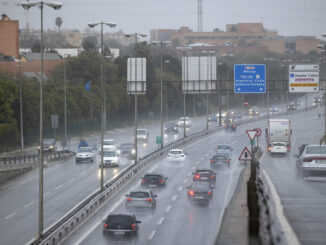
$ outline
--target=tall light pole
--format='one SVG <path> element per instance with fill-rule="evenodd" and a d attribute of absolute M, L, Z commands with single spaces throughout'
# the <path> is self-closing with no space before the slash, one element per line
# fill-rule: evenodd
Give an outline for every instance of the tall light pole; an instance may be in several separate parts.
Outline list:
<path fill-rule="evenodd" d="M 270 70 L 269 66 L 267 66 L 267 77 L 266 82 L 267 87 L 266 85 L 267 94 L 266 92 L 267 99 L 266 97 L 267 107 L 267 120 L 269 117 L 270 111 L 269 106 L 270 108 L 269 92 L 270 94 Z M 275 60 L 272 58 L 264 58 L 264 62 L 265 60 L 267 64 L 268 65 L 273 61 Z"/>
<path fill-rule="evenodd" d="M 289 91 L 288 82 L 287 82 L 286 86 L 287 90 L 286 88 L 285 100 L 286 110 L 286 115 L 288 112 L 288 103 Z M 287 60 L 286 59 L 281 61 L 284 63 L 285 63 L 285 67 L 287 68 L 287 72 L 288 70 L 288 68 L 290 64 L 292 61 L 291 59 Z M 286 79 L 288 79 L 288 72 L 287 73 Z"/>
<path fill-rule="evenodd" d="M 20 115 L 20 125 L 21 143 L 21 153 L 23 153 L 24 149 L 24 141 L 23 124 L 23 111 L 22 94 L 22 75 L 21 58 L 23 57 L 19 56 L 19 91 Z"/>
<path fill-rule="evenodd" d="M 116 26 L 116 22 L 94 22 L 87 25 L 92 28 L 93 28 L 98 25 L 101 25 L 101 138 L 100 142 L 101 146 L 101 151 L 100 170 L 100 191 L 103 191 L 104 187 L 103 163 L 103 148 L 104 130 L 104 126 L 105 128 L 104 121 L 104 72 L 104 59 L 103 40 L 103 25 L 106 25 L 112 28 Z"/>
<path fill-rule="evenodd" d="M 166 106 L 165 104 L 166 110 L 166 118 L 167 122 L 169 120 L 168 117 L 168 91 L 167 80 L 165 83 L 165 87 L 166 101 L 165 100 Z M 166 68 L 166 64 L 170 63 L 170 60 L 166 59 L 165 61 L 164 59 L 165 69 L 163 70 L 167 71 Z"/>
<path fill-rule="evenodd" d="M 28 10 L 30 8 L 35 6 L 39 6 L 41 11 L 41 69 L 40 92 L 40 136 L 39 143 L 40 147 L 39 154 L 40 158 L 39 169 L 39 216 L 38 233 L 36 238 L 37 240 L 42 239 L 43 233 L 43 159 L 43 104 L 43 50 L 43 9 L 44 5 L 46 5 L 53 8 L 53 9 L 58 10 L 63 6 L 63 4 L 59 2 L 45 2 L 41 1 L 39 2 L 25 2 L 21 3 L 21 5 L 24 9 Z"/>
<path fill-rule="evenodd" d="M 163 67 L 162 48 L 163 46 L 172 43 L 169 41 L 155 41 L 151 44 L 158 45 L 159 43 L 160 47 L 160 51 L 161 49 L 160 56 L 160 92 L 160 129 L 162 142 L 161 144 L 161 148 L 163 148 L 163 72 L 162 65 Z"/>
<path fill-rule="evenodd" d="M 324 116 L 325 122 L 325 126 L 324 141 L 326 145 L 326 101 L 325 103 L 326 97 L 326 81 L 325 81 L 324 86 L 324 103 L 325 109 Z M 321 52 L 325 53 L 324 54 L 325 68 L 325 73 L 323 74 L 326 74 L 326 45 L 325 43 L 321 45 L 318 45 L 319 49 L 320 47 Z M 326 38 L 326 33 L 322 34 L 322 37 L 325 38 Z M 324 80 L 325 80 L 326 80 L 325 77 Z"/>
<path fill-rule="evenodd" d="M 219 82 L 218 89 L 218 99 L 219 103 L 218 101 L 219 115 L 219 125 L 221 128 L 222 122 L 222 117 L 221 113 L 222 115 L 221 110 L 222 109 L 221 102 L 222 104 L 221 95 L 221 83 L 220 74 L 219 67 L 223 65 L 223 63 L 219 62 L 221 63 L 217 63 L 218 78 Z"/>
<path fill-rule="evenodd" d="M 64 135 L 66 145 L 67 143 L 67 89 L 66 72 L 66 58 L 65 60 L 66 55 L 64 55 L 64 85 Z"/>
<path fill-rule="evenodd" d="M 138 105 L 137 90 L 135 93 L 134 102 L 135 106 L 134 131 L 134 137 L 135 153 L 134 164 L 136 164 L 138 160 L 138 143 L 137 136 L 138 112 Z M 135 40 L 135 59 L 137 56 L 137 50 L 138 36 L 143 37 L 143 38 L 147 37 L 147 34 L 141 33 L 136 33 L 132 34 L 125 34 L 125 37 L 129 38 L 130 37 L 134 36 Z M 135 73 L 137 77 L 137 71 Z M 135 67 L 137 68 L 137 64 Z"/>

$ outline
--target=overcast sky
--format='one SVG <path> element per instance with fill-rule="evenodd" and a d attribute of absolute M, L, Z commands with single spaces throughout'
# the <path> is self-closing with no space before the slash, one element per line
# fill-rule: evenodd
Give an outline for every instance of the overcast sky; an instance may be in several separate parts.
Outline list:
<path fill-rule="evenodd" d="M 117 27 L 113 29 L 105 28 L 105 32 L 109 31 L 120 30 L 126 33 L 143 32 L 148 34 L 151 29 L 164 28 L 169 28 L 176 29 L 182 26 L 189 26 L 192 30 L 197 31 L 197 0 L 87 0 L 64 0 L 62 9 L 58 11 L 46 7 L 44 11 L 44 24 L 45 28 L 55 28 L 55 17 L 60 16 L 63 20 L 62 29 L 75 29 L 84 30 L 87 26 L 87 22 L 98 21 L 113 21 L 117 23 Z M 211 31 L 215 28 L 225 29 L 226 24 L 250 22 L 263 22 L 265 28 L 279 31 L 279 35 L 309 35 L 320 37 L 322 33 L 326 33 L 326 0 L 203 0 L 203 31 Z M 21 1 L 11 0 L 0 0 L 0 14 L 5 13 L 12 19 L 18 19 L 21 28 L 26 25 L 27 16 L 26 12 L 21 7 L 16 5 Z M 29 10 L 29 18 L 30 26 L 35 29 L 40 29 L 40 11 L 35 7 Z"/>

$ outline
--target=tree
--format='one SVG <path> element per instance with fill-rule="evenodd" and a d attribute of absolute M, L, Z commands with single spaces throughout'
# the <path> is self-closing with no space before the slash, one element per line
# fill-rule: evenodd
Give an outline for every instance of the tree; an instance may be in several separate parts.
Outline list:
<path fill-rule="evenodd" d="M 56 25 L 59 29 L 59 35 L 60 33 L 60 28 L 63 22 L 63 21 L 61 17 L 57 17 L 55 20 L 55 23 Z"/>
<path fill-rule="evenodd" d="M 94 36 L 87 36 L 89 37 L 85 37 L 82 41 L 82 46 L 85 51 L 92 51 L 96 50 L 97 46 L 98 46 L 98 42 L 96 37 Z"/>

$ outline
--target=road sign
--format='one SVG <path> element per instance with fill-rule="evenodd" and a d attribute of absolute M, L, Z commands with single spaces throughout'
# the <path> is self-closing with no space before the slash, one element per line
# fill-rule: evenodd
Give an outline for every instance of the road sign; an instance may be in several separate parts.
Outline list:
<path fill-rule="evenodd" d="M 265 93 L 266 89 L 266 66 L 263 64 L 235 64 L 234 67 L 234 93 Z"/>
<path fill-rule="evenodd" d="M 252 157 L 247 147 L 245 147 L 240 155 L 239 159 L 237 160 L 241 161 L 245 161 L 253 159 L 252 158 Z"/>
<path fill-rule="evenodd" d="M 253 130 L 257 131 L 256 136 L 261 136 L 262 132 L 263 131 L 259 128 L 256 128 Z"/>
<path fill-rule="evenodd" d="M 53 129 L 58 128 L 58 115 L 57 114 L 53 114 L 52 116 L 51 114 L 51 125 Z"/>
<path fill-rule="evenodd" d="M 319 65 L 317 64 L 299 64 L 295 65 L 295 64 L 289 66 L 289 92 L 318 92 L 319 90 Z"/>
<path fill-rule="evenodd" d="M 246 130 L 246 132 L 248 135 L 251 141 L 254 140 L 255 136 L 257 135 L 257 131 L 255 130 Z"/>
<path fill-rule="evenodd" d="M 162 144 L 162 137 L 160 136 L 156 136 L 156 144 Z"/>
<path fill-rule="evenodd" d="M 127 61 L 127 90 L 128 94 L 145 94 L 146 92 L 146 76 L 147 70 L 146 72 L 146 67 L 147 61 L 146 63 L 146 58 L 128 58 Z"/>
<path fill-rule="evenodd" d="M 244 101 L 243 104 L 245 106 L 249 106 L 249 102 L 248 101 Z"/>

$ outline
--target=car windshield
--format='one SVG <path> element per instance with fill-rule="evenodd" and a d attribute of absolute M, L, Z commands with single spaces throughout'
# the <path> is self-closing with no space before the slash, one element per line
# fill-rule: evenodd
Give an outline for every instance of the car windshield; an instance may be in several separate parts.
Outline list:
<path fill-rule="evenodd" d="M 182 154 L 182 151 L 178 150 L 172 150 L 171 149 L 170 154 L 174 155 L 178 155 Z"/>
<path fill-rule="evenodd" d="M 191 188 L 197 191 L 209 191 L 210 189 L 210 187 L 208 183 L 194 183 L 196 184 L 192 184 Z"/>
<path fill-rule="evenodd" d="M 150 197 L 150 196 L 149 192 L 131 192 L 129 195 L 129 197 L 140 198 L 146 198 Z"/>
<path fill-rule="evenodd" d="M 167 127 L 174 127 L 178 126 L 174 123 L 170 123 L 165 126 Z"/>
<path fill-rule="evenodd" d="M 210 170 L 197 170 L 196 174 L 197 172 L 197 174 L 206 175 L 211 175 L 212 174 Z"/>
<path fill-rule="evenodd" d="M 273 143 L 273 146 L 285 146 L 285 143 L 277 142 L 278 143 Z"/>
<path fill-rule="evenodd" d="M 221 145 L 217 147 L 219 149 L 228 150 L 231 148 L 229 146 Z"/>
<path fill-rule="evenodd" d="M 50 145 L 54 143 L 54 140 L 48 139 L 44 139 L 43 142 L 44 145 Z"/>
<path fill-rule="evenodd" d="M 105 140 L 104 142 L 103 140 L 103 145 L 114 145 L 114 141 L 109 140 Z"/>
<path fill-rule="evenodd" d="M 131 227 L 131 225 L 133 222 L 133 218 L 131 216 L 123 215 L 109 215 L 107 218 L 106 223 L 108 224 L 109 228 L 118 228 L 117 226 L 127 227 Z M 111 227 L 112 226 L 114 227 Z"/>
<path fill-rule="evenodd" d="M 117 157 L 117 153 L 112 151 L 113 152 L 105 152 L 104 150 L 103 155 L 105 157 Z"/>
<path fill-rule="evenodd" d="M 139 129 L 137 130 L 137 134 L 142 135 L 147 134 L 147 130 Z"/>
<path fill-rule="evenodd" d="M 145 174 L 144 179 L 149 181 L 150 180 L 161 180 L 162 178 L 162 176 L 160 175 L 146 175 Z"/>
<path fill-rule="evenodd" d="M 227 156 L 225 155 L 217 155 L 213 156 L 213 159 L 216 160 L 226 160 L 227 158 Z"/>
<path fill-rule="evenodd" d="M 80 148 L 79 148 L 78 152 L 82 152 L 80 153 L 85 152 L 92 152 L 92 149 L 89 147 L 82 147 Z"/>
<path fill-rule="evenodd" d="M 121 149 L 133 149 L 134 148 L 134 144 L 130 143 L 124 143 L 126 144 L 122 144 L 118 147 Z"/>
<path fill-rule="evenodd" d="M 326 154 L 326 145 L 323 145 L 319 146 L 307 146 L 306 153 L 307 154 Z"/>

